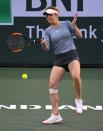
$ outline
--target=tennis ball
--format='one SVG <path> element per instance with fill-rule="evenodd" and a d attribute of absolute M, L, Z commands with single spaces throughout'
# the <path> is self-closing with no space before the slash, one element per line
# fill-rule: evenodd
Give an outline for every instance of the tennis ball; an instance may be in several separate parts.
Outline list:
<path fill-rule="evenodd" d="M 25 80 L 28 78 L 28 75 L 25 73 L 22 74 L 22 79 Z"/>

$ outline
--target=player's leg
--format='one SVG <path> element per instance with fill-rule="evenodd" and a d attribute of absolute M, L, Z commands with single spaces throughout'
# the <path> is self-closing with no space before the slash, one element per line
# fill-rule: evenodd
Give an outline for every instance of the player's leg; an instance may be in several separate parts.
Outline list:
<path fill-rule="evenodd" d="M 52 107 L 52 113 L 51 117 L 44 121 L 42 122 L 45 124 L 49 124 L 56 123 L 62 121 L 62 118 L 59 112 L 58 107 L 59 100 L 58 93 L 58 88 L 60 80 L 63 78 L 65 71 L 62 67 L 54 66 L 51 71 L 49 84 L 49 88 L 50 100 Z"/>
<path fill-rule="evenodd" d="M 75 90 L 76 94 L 76 97 L 75 102 L 77 107 L 77 111 L 78 113 L 82 113 L 83 109 L 81 108 L 83 108 L 82 105 L 82 98 L 81 100 L 82 94 L 82 84 L 80 74 L 80 62 L 77 60 L 73 60 L 68 66 L 72 77 Z"/>
<path fill-rule="evenodd" d="M 56 66 L 54 66 L 51 71 L 49 85 L 50 89 L 49 87 L 50 99 L 52 106 L 52 110 L 53 114 L 59 113 L 58 112 L 58 104 L 59 100 L 58 95 L 58 88 L 60 80 L 63 78 L 65 71 L 63 68 Z M 54 93 L 51 91 L 54 90 Z"/>
<path fill-rule="evenodd" d="M 73 60 L 69 65 L 69 69 L 72 77 L 73 79 L 73 83 L 76 91 L 76 95 L 77 99 L 80 99 L 81 97 L 81 84 L 80 71 L 80 64 L 78 60 Z"/>

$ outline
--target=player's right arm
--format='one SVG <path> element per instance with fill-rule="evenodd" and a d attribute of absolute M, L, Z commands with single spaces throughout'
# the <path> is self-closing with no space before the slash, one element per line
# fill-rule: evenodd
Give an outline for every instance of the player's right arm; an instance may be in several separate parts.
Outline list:
<path fill-rule="evenodd" d="M 42 48 L 47 51 L 49 50 L 49 48 L 48 44 L 44 38 L 43 41 L 42 39 L 40 43 L 42 47 Z"/>
<path fill-rule="evenodd" d="M 49 33 L 50 29 L 48 27 L 45 31 L 44 39 L 42 39 L 41 43 L 40 43 L 43 49 L 47 51 L 50 49 L 50 38 Z"/>

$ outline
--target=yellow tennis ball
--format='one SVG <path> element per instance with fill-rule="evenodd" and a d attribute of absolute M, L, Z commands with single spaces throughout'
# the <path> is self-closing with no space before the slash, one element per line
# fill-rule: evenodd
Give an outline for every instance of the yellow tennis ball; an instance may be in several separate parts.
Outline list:
<path fill-rule="evenodd" d="M 28 78 L 28 75 L 25 73 L 22 74 L 22 79 L 25 80 Z"/>

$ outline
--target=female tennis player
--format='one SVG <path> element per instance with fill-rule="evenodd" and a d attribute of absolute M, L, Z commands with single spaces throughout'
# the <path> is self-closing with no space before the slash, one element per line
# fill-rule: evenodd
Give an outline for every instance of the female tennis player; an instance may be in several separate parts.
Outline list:
<path fill-rule="evenodd" d="M 55 60 L 54 65 L 52 68 L 50 76 L 49 87 L 50 100 L 52 107 L 52 112 L 50 117 L 42 122 L 44 124 L 49 124 L 58 123 L 62 121 L 63 119 L 61 116 L 61 115 L 58 108 L 59 104 L 58 105 L 59 100 L 58 93 L 58 88 L 60 80 L 63 78 L 65 71 L 68 71 L 69 69 L 72 78 L 76 94 L 75 98 L 76 110 L 77 113 L 81 113 L 83 112 L 83 108 L 81 94 L 81 86 L 80 67 L 80 63 L 78 55 L 73 39 L 73 35 L 75 35 L 78 37 L 82 38 L 82 34 L 80 30 L 77 26 L 76 23 L 77 19 L 77 15 L 75 15 L 72 22 L 68 21 L 60 21 L 59 18 L 59 11 L 56 7 L 52 6 L 50 6 L 44 11 L 43 15 L 47 17 L 46 18 L 48 22 L 51 25 L 45 30 L 45 34 L 44 39 L 45 40 L 41 41 L 42 48 L 45 50 L 49 50 L 51 46 L 53 47 L 55 56 Z"/>

